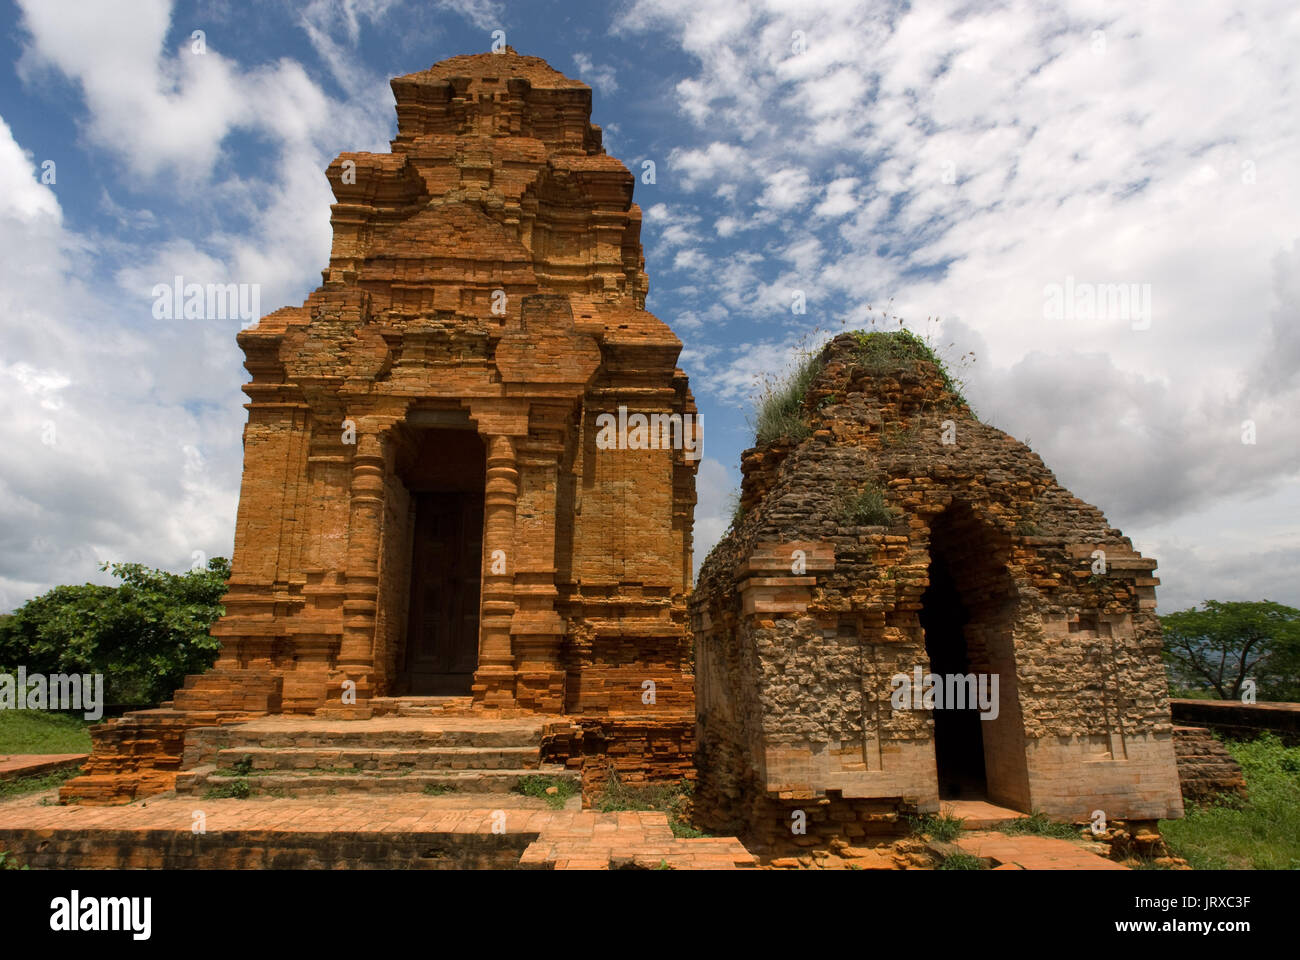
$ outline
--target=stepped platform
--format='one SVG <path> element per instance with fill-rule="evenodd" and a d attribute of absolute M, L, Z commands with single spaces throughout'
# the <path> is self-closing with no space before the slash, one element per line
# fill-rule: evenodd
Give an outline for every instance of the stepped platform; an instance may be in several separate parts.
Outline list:
<path fill-rule="evenodd" d="M 409 716 L 397 713 L 360 720 L 334 720 L 280 715 L 222 727 L 195 729 L 186 742 L 185 767 L 176 777 L 175 791 L 182 796 L 237 790 L 246 795 L 320 796 L 343 792 L 386 793 L 457 791 L 477 793 L 508 793 L 531 775 L 568 780 L 580 787 L 580 774 L 557 764 L 542 764 L 540 744 L 549 722 L 537 718 L 503 719 L 446 715 Z"/>
<path fill-rule="evenodd" d="M 324 798 L 207 799 L 169 794 L 111 807 L 43 805 L 32 796 L 0 805 L 0 845 L 16 863 L 38 869 L 609 869 L 613 868 L 730 869 L 756 866 L 754 857 L 734 838 L 675 839 L 664 814 L 652 812 L 601 813 L 576 809 L 580 798 L 570 798 L 567 809 L 553 810 L 541 800 L 514 794 L 479 793 L 438 796 L 411 794 L 380 797 L 355 794 Z"/>
<path fill-rule="evenodd" d="M 173 790 L 111 806 L 50 803 L 55 795 L 23 797 L 0 805 L 0 845 L 16 863 L 34 868 L 443 869 L 483 868 L 572 869 L 642 868 L 729 869 L 756 865 L 753 856 L 734 838 L 678 839 L 663 812 L 600 813 L 582 809 L 580 772 L 541 760 L 542 737 L 566 726 L 557 716 L 489 717 L 464 713 L 455 705 L 395 700 L 364 720 L 279 715 L 188 729 Z M 527 777 L 548 777 L 556 798 L 525 795 L 519 789 Z M 563 780 L 573 785 L 573 795 L 560 801 Z"/>

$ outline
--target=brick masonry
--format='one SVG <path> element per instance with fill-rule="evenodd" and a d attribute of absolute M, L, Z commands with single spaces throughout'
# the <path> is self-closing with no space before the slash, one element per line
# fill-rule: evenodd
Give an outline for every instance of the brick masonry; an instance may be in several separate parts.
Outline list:
<path fill-rule="evenodd" d="M 185 731 L 198 724 L 277 713 L 372 716 L 371 699 L 406 694 L 416 495 L 432 492 L 477 497 L 482 516 L 466 522 L 478 555 L 477 594 L 461 589 L 478 641 L 467 657 L 473 709 L 681 723 L 694 712 L 686 599 L 691 587 L 696 406 L 677 360 L 682 342 L 645 308 L 647 285 L 633 175 L 603 149 L 601 129 L 591 123 L 591 90 L 535 58 L 503 53 L 456 57 L 392 81 L 399 127 L 389 153 L 344 153 L 331 164 L 333 246 L 322 284 L 301 306 L 278 309 L 238 335 L 248 373 L 243 476 L 225 613 L 212 629 L 223 645 L 214 669 L 187 682 L 165 709 L 121 718 L 98 735 L 86 776 L 64 786 L 64 798 L 115 803 L 168 788 L 177 773 Z M 598 442 L 603 416 L 622 409 L 667 423 L 664 442 L 652 447 L 633 431 L 612 449 Z"/>
<path fill-rule="evenodd" d="M 1245 799 L 1248 795 L 1242 768 L 1232 757 L 1222 743 L 1207 728 L 1176 726 L 1174 730 L 1177 765 L 1182 795 L 1186 802 L 1200 803 L 1233 798 Z"/>
<path fill-rule="evenodd" d="M 872 359 L 855 335 L 845 334 L 828 344 L 802 408 L 812 436 L 753 448 L 743 456 L 742 516 L 705 561 L 690 607 L 696 640 L 698 812 L 713 828 L 761 838 L 775 827 L 789 832 L 788 806 L 800 803 L 843 807 L 832 819 L 853 824 L 853 801 L 877 801 L 895 812 L 939 810 L 931 710 L 892 708 L 891 676 L 930 669 L 921 615 L 934 555 L 941 554 L 967 616 L 963 637 L 971 671 L 1000 677 L 999 717 L 981 723 L 988 800 L 1018 810 L 1040 809 L 1058 818 L 1087 819 L 1094 810 L 1138 820 L 1182 815 L 1155 597 L 1154 561 L 1141 557 L 1097 509 L 1070 495 L 1029 448 L 976 418 L 921 351 L 884 363 Z M 878 526 L 854 523 L 843 508 L 870 485 L 879 491 L 892 517 Z M 863 830 L 888 814 L 864 813 Z M 1105 573 L 1093 572 L 1098 551 L 1104 551 Z"/>
<path fill-rule="evenodd" d="M 1225 738 L 1251 740 L 1265 733 L 1272 733 L 1289 746 L 1300 746 L 1300 704 L 1266 702 L 1249 704 L 1232 701 L 1219 701 L 1184 699 L 1171 700 L 1172 717 L 1176 723 L 1205 727 Z"/>

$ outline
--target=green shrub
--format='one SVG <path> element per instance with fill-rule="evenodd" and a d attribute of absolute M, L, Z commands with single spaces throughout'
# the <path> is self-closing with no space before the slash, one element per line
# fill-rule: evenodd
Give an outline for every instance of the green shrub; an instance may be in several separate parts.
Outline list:
<path fill-rule="evenodd" d="M 29 601 L 0 623 L 0 672 L 14 673 L 20 664 L 30 673 L 104 674 L 108 703 L 159 703 L 181 686 L 186 675 L 201 673 L 213 664 L 220 647 L 219 642 L 209 634 L 209 627 L 224 611 L 220 604 L 230 572 L 228 560 L 214 557 L 204 570 L 175 574 L 134 563 L 103 564 L 121 583 L 116 587 L 98 585 L 60 586 Z"/>
<path fill-rule="evenodd" d="M 926 836 L 934 840 L 942 842 L 950 842 L 956 839 L 961 833 L 963 829 L 964 819 L 945 815 L 937 817 L 933 815 L 925 815 L 920 817 L 908 816 L 906 820 L 914 836 Z"/>
<path fill-rule="evenodd" d="M 893 512 L 889 506 L 882 491 L 873 484 L 869 484 L 858 492 L 841 496 L 838 508 L 838 516 L 841 523 L 849 525 L 867 526 L 886 525 L 892 522 Z"/>
<path fill-rule="evenodd" d="M 208 789 L 204 795 L 204 799 L 247 799 L 251 794 L 251 787 L 247 779 L 239 778 L 225 784 L 216 785 Z"/>
<path fill-rule="evenodd" d="M 680 838 L 699 838 L 710 836 L 689 822 L 688 811 L 694 787 L 689 780 L 679 780 L 636 786 L 625 785 L 615 770 L 611 770 L 609 778 L 604 785 L 593 806 L 601 812 L 636 810 L 659 811 L 666 814 L 674 836 Z"/>
<path fill-rule="evenodd" d="M 760 445 L 783 439 L 797 441 L 804 439 L 812 433 L 805 418 L 803 406 L 806 393 L 823 366 L 819 353 L 802 352 L 794 370 L 783 377 L 771 378 L 764 385 L 757 402 L 755 422 L 756 443 Z"/>

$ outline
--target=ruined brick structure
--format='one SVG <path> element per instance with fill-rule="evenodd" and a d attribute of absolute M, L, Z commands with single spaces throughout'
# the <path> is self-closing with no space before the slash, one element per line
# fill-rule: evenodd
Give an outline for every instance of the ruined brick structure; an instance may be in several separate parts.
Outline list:
<path fill-rule="evenodd" d="M 226 613 L 212 629 L 223 645 L 214 669 L 187 682 L 168 709 L 128 718 L 99 740 L 87 776 L 64 795 L 110 800 L 167 782 L 179 760 L 175 741 L 188 728 L 270 713 L 368 716 L 377 697 L 471 696 L 473 708 L 603 717 L 689 718 L 693 707 L 686 602 L 690 587 L 697 418 L 686 376 L 675 365 L 682 343 L 645 306 L 647 288 L 633 175 L 603 149 L 601 130 L 590 123 L 591 91 L 535 58 L 503 53 L 456 57 L 392 82 L 399 124 L 390 154 L 344 153 L 331 164 L 333 246 L 321 286 L 301 306 L 280 309 L 238 335 L 249 373 L 243 476 Z M 618 416 L 656 416 L 656 433 L 609 448 L 598 443 L 602 415 Z"/>
<path fill-rule="evenodd" d="M 1153 567 L 1095 508 L 1071 496 L 1027 446 L 976 419 L 920 342 L 904 333 L 839 336 L 826 347 L 801 409 L 811 435 L 755 448 L 744 454 L 740 518 L 704 564 L 691 604 L 697 663 L 697 814 L 713 827 L 764 842 L 790 836 L 791 814 L 804 810 L 809 834 L 867 835 L 886 829 L 906 812 L 939 810 L 941 798 L 981 798 L 1016 809 L 1082 820 L 1100 808 L 1108 818 L 1149 819 L 1182 815 L 1155 601 Z M 923 675 L 998 677 L 997 717 L 984 720 L 973 710 L 933 710 L 890 699 L 919 668 Z"/>

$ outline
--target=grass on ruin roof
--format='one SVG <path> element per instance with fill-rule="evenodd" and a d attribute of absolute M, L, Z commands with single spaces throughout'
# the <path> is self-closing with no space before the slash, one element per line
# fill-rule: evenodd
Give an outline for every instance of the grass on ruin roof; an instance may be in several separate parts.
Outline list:
<path fill-rule="evenodd" d="M 857 358 L 865 368 L 874 373 L 888 372 L 910 364 L 918 360 L 933 365 L 939 373 L 945 389 L 963 406 L 968 405 L 961 391 L 960 385 L 953 379 L 944 362 L 938 355 L 930 342 L 905 329 L 894 331 L 854 331 L 853 335 L 857 342 Z"/>
<path fill-rule="evenodd" d="M 799 349 L 794 370 L 782 377 L 771 378 L 764 383 L 757 400 L 754 420 L 756 444 L 763 445 L 782 439 L 798 442 L 810 436 L 811 429 L 803 409 L 808 391 L 825 365 L 825 347 L 815 350 Z M 851 335 L 856 339 L 855 358 L 871 374 L 883 374 L 920 361 L 934 365 L 946 389 L 961 406 L 969 406 L 961 392 L 960 386 L 951 376 L 945 364 L 928 341 L 905 329 L 894 331 L 853 331 Z"/>

